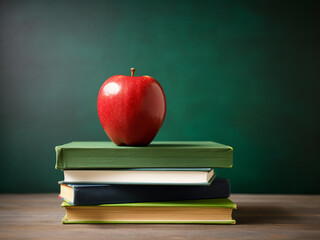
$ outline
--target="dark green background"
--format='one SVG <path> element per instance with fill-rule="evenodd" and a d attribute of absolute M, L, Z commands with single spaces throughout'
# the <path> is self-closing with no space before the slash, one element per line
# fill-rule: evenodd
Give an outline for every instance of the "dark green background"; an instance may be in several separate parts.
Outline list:
<path fill-rule="evenodd" d="M 163 87 L 167 98 L 167 118 L 155 140 L 211 140 L 234 146 L 234 169 L 218 169 L 218 176 L 230 178 L 233 192 L 250 193 L 319 193 L 319 161 L 318 148 L 320 133 L 319 95 L 320 67 L 318 12 L 313 2 L 307 1 L 294 2 L 290 1 L 2 1 L 0 8 L 1 43 L 0 47 L 1 107 L 1 157 L 0 192 L 51 192 L 58 191 L 57 181 L 62 179 L 62 172 L 54 169 L 55 157 L 54 146 L 76 140 L 108 140 L 97 117 L 96 101 L 99 88 L 106 79 L 117 74 L 129 75 L 130 67 L 136 67 L 136 75 L 150 75 L 157 79 Z"/>

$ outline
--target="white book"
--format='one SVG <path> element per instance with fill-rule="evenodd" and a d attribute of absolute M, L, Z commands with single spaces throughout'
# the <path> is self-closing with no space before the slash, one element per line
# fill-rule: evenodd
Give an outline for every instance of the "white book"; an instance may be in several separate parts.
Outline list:
<path fill-rule="evenodd" d="M 152 169 L 124 169 L 102 170 L 64 170 L 64 180 L 62 183 L 69 184 L 67 183 L 77 184 L 75 183 L 82 184 L 154 184 L 169 185 L 173 184 L 178 185 L 210 185 L 213 180 L 215 176 L 213 168 L 194 168 L 190 169 L 182 168 L 162 168 Z"/>

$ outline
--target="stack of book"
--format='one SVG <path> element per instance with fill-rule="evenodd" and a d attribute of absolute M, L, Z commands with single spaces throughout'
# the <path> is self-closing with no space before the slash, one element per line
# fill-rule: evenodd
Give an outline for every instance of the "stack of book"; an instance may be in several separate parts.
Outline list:
<path fill-rule="evenodd" d="M 73 142 L 56 147 L 56 169 L 64 170 L 64 180 L 60 182 L 60 193 L 59 197 L 63 200 L 62 205 L 66 210 L 66 214 L 62 221 L 64 223 L 191 223 L 214 224 L 235 224 L 232 213 L 236 206 L 229 198 L 230 194 L 230 185 L 228 180 L 215 177 L 214 168 L 231 168 L 233 161 L 233 151 L 231 147 L 213 142 L 155 142 L 145 147 L 135 147 L 117 146 L 111 142 Z"/>

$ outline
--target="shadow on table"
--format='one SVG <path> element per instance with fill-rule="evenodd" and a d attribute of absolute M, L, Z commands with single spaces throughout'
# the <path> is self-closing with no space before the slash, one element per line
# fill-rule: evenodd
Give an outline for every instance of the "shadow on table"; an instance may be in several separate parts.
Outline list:
<path fill-rule="evenodd" d="M 289 213 L 292 213 L 280 207 L 260 206 L 243 206 L 235 210 L 233 214 L 233 218 L 236 219 L 237 224 L 253 224 L 280 223 L 284 224 L 293 222 L 298 218 Z"/>

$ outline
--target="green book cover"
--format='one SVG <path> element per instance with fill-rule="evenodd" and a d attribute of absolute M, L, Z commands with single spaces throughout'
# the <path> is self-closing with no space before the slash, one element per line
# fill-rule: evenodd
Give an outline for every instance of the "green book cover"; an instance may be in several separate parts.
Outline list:
<path fill-rule="evenodd" d="M 66 214 L 62 220 L 63 225 L 64 224 L 131 224 L 129 223 L 136 224 L 236 224 L 236 222 L 234 219 L 230 220 L 210 221 L 182 221 L 176 220 L 172 221 L 164 220 L 152 221 L 148 220 L 142 221 L 144 220 L 126 220 L 120 221 L 122 220 L 116 221 L 118 220 L 110 221 L 103 221 L 99 220 L 93 221 L 72 221 L 68 220 Z"/>
<path fill-rule="evenodd" d="M 95 207 L 99 206 L 100 207 L 210 207 L 229 208 L 236 209 L 236 204 L 229 199 L 227 198 L 218 198 L 216 199 L 209 199 L 189 200 L 175 201 L 153 202 L 149 202 L 129 203 L 125 203 L 107 204 L 95 205 L 91 205 L 89 206 Z M 74 206 L 69 204 L 69 203 L 65 201 L 60 205 L 63 207 L 76 207 L 74 208 L 89 207 L 87 206 Z"/>
<path fill-rule="evenodd" d="M 144 147 L 118 146 L 111 142 L 73 142 L 56 147 L 56 169 L 97 169 L 120 168 L 231 168 L 233 163 L 233 151 L 232 147 L 213 142 L 200 142 L 153 142 L 148 146 Z"/>
<path fill-rule="evenodd" d="M 181 207 L 182 209 L 177 211 L 180 212 L 184 209 L 189 208 L 206 208 L 205 212 L 209 208 L 217 208 L 230 209 L 232 212 L 232 209 L 236 209 L 236 204 L 230 200 L 226 198 L 220 199 L 212 199 L 190 200 L 179 201 L 157 202 L 128 203 L 114 204 L 104 204 L 93 206 L 72 206 L 67 202 L 63 202 L 60 206 L 67 208 L 68 213 L 68 208 L 79 209 L 83 208 L 84 209 L 110 208 L 119 207 L 119 211 L 116 211 L 117 215 L 121 213 L 120 209 L 124 207 L 129 213 L 128 208 L 136 208 L 143 207 L 148 212 L 147 208 L 162 207 L 167 209 L 171 207 L 174 208 Z M 146 220 L 141 219 L 137 220 L 133 219 L 111 220 L 106 220 L 99 218 L 96 220 L 68 220 L 67 215 L 63 218 L 62 223 L 181 223 L 204 224 L 235 224 L 235 220 L 230 217 L 230 219 L 218 220 L 205 220 L 193 219 L 181 220 L 159 219 L 144 219 Z M 103 210 L 99 210 L 100 213 Z"/>

